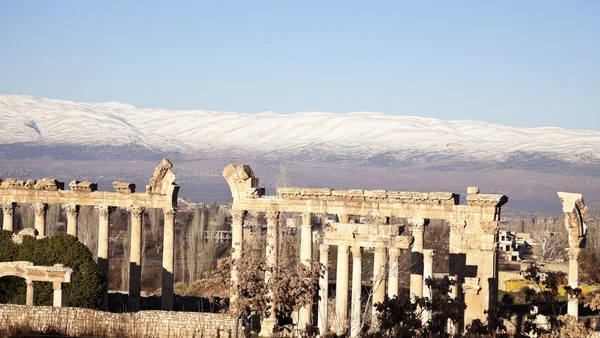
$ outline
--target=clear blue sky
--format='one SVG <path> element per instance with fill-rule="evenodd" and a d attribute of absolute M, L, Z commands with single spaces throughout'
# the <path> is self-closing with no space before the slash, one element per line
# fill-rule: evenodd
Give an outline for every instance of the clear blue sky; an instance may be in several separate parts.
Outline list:
<path fill-rule="evenodd" d="M 557 126 L 567 128 L 600 129 L 600 1 L 388 1 L 200 1 L 196 2 L 108 1 L 0 1 L 0 92 L 91 102 L 120 101 L 143 107 L 181 109 L 207 109 L 245 112 L 278 111 L 284 113 L 299 111 L 377 111 L 397 115 L 412 115 L 449 119 L 475 119 L 519 126 Z"/>

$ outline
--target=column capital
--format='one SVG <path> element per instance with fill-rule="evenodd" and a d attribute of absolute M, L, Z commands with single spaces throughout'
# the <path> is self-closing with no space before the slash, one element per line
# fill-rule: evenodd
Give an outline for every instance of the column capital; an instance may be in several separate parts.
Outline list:
<path fill-rule="evenodd" d="M 246 210 L 233 210 L 231 211 L 232 219 L 232 223 L 235 224 L 243 224 L 244 218 L 244 217 L 246 214 Z"/>
<path fill-rule="evenodd" d="M 163 213 L 165 218 L 173 219 L 175 216 L 177 212 L 177 209 L 175 208 L 166 208 L 168 209 L 163 209 Z"/>
<path fill-rule="evenodd" d="M 64 209 L 68 216 L 72 217 L 77 216 L 77 214 L 79 211 L 79 205 L 71 204 L 67 204 L 65 205 L 61 205 L 62 209 Z"/>
<path fill-rule="evenodd" d="M 353 259 L 362 259 L 362 255 L 363 249 L 361 246 L 357 245 L 353 245 L 352 247 L 352 251 Z"/>
<path fill-rule="evenodd" d="M 37 215 L 35 216 L 43 216 L 45 213 L 48 207 L 48 205 L 44 203 L 37 203 L 33 204 L 35 214 Z"/>
<path fill-rule="evenodd" d="M 94 207 L 96 211 L 98 214 L 99 218 L 106 219 L 108 219 L 109 215 L 112 210 L 114 210 L 114 207 L 112 207 L 104 205 L 100 205 Z"/>
<path fill-rule="evenodd" d="M 389 252 L 390 260 L 396 259 L 395 260 L 399 259 L 400 253 L 400 249 L 398 248 L 389 248 Z"/>
<path fill-rule="evenodd" d="M 134 218 L 141 218 L 145 209 L 142 207 L 129 207 L 127 210 L 129 211 L 133 219 Z"/>
<path fill-rule="evenodd" d="M 455 235 L 463 235 L 466 225 L 466 221 L 462 219 L 454 219 L 448 221 L 450 228 L 450 234 Z"/>
<path fill-rule="evenodd" d="M 433 263 L 433 258 L 435 255 L 435 250 L 429 249 L 424 249 L 423 251 L 424 263 Z"/>
<path fill-rule="evenodd" d="M 278 211 L 267 211 L 266 214 L 267 224 L 270 225 L 278 225 L 279 223 L 279 218 L 280 212 Z"/>
<path fill-rule="evenodd" d="M 377 247 L 375 247 L 374 252 L 380 254 L 386 254 L 387 250 L 385 247 L 379 246 Z"/>
<path fill-rule="evenodd" d="M 11 202 L 9 203 L 4 203 L 0 205 L 0 207 L 5 215 L 14 215 L 14 213 L 15 203 Z"/>
<path fill-rule="evenodd" d="M 482 221 L 481 223 L 481 227 L 484 235 L 497 235 L 499 230 L 499 228 L 498 221 Z"/>
<path fill-rule="evenodd" d="M 408 220 L 412 231 L 415 232 L 424 232 L 424 228 L 429 224 L 429 219 L 419 218 L 413 218 Z"/>

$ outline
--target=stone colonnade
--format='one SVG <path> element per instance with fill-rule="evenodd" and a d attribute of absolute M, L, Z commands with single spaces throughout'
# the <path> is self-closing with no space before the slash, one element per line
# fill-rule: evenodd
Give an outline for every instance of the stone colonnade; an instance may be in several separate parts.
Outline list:
<path fill-rule="evenodd" d="M 398 294 L 399 264 L 400 249 L 411 249 L 411 259 L 410 294 L 416 296 L 427 296 L 430 292 L 424 284 L 425 280 L 432 275 L 433 251 L 423 249 L 423 235 L 429 219 L 445 219 L 450 225 L 450 277 L 458 283 L 453 289 L 453 295 L 464 297 L 467 307 L 464 318 L 466 324 L 476 318 L 485 318 L 485 313 L 496 300 L 497 288 L 497 234 L 501 206 L 507 202 L 507 196 L 492 194 L 480 194 L 478 188 L 470 187 L 467 192 L 467 205 L 459 205 L 459 194 L 440 192 L 423 193 L 415 192 L 287 188 L 279 188 L 276 196 L 264 196 L 264 191 L 249 165 L 230 165 L 222 172 L 232 191 L 234 213 L 233 236 L 234 259 L 241 256 L 243 217 L 238 216 L 250 211 L 283 212 L 303 213 L 305 219 L 310 213 L 337 214 L 341 223 L 330 224 L 330 231 L 324 234 L 319 249 L 319 263 L 328 268 L 330 245 L 337 245 L 336 299 L 334 316 L 329 315 L 327 305 L 329 278 L 327 270 L 320 281 L 320 299 L 318 305 L 317 321 L 321 333 L 327 332 L 331 326 L 336 333 L 341 334 L 350 328 L 350 336 L 358 336 L 360 329 L 362 274 L 362 256 L 364 248 L 374 248 L 373 289 L 373 304 L 383 300 L 387 288 L 387 295 L 392 297 Z M 413 236 L 403 236 L 397 226 L 389 225 L 388 220 L 391 216 L 408 219 Z M 303 221 L 302 232 L 301 261 L 306 260 L 305 249 L 313 243 L 303 231 L 310 229 Z M 350 216 L 371 217 L 375 224 L 350 224 Z M 353 260 L 351 304 L 348 308 L 350 252 Z M 261 334 L 271 334 L 275 324 L 269 319 Z M 232 279 L 235 284 L 239 283 L 235 263 L 232 269 Z M 311 318 L 307 309 L 302 311 L 300 319 Z M 465 323 L 458 323 L 457 327 L 449 327 L 449 330 L 460 331 Z M 267 253 L 273 239 L 267 234 Z M 423 320 L 427 320 L 429 314 L 425 312 Z M 328 317 L 336 318 L 330 324 Z M 307 323 L 298 323 L 301 329 Z"/>
<path fill-rule="evenodd" d="M 59 204 L 65 209 L 67 216 L 67 233 L 74 236 L 78 235 L 78 216 L 81 205 L 94 206 L 98 214 L 98 264 L 108 278 L 109 254 L 109 232 L 111 211 L 118 207 L 127 209 L 131 216 L 129 300 L 129 311 L 140 311 L 143 212 L 147 208 L 163 209 L 164 217 L 162 287 L 162 309 L 173 310 L 174 258 L 174 228 L 179 186 L 174 183 L 175 175 L 171 170 L 173 164 L 166 158 L 157 166 L 144 193 L 136 193 L 134 184 L 122 182 L 113 182 L 114 192 L 97 192 L 97 184 L 90 182 L 73 181 L 69 184 L 70 190 L 63 190 L 64 184 L 53 179 L 29 180 L 25 182 L 15 179 L 0 180 L 0 203 L 3 213 L 3 230 L 14 231 L 14 208 L 21 203 L 32 203 L 35 211 L 35 220 L 34 224 L 38 237 L 46 237 L 46 213 L 49 204 Z M 105 307 L 108 300 L 105 293 Z"/>

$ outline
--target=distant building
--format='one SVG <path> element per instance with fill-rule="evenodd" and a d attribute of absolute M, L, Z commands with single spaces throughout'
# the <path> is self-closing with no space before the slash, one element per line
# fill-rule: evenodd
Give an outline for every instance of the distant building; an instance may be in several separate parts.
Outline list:
<path fill-rule="evenodd" d="M 533 242 L 529 233 L 515 232 L 503 230 L 500 230 L 498 236 L 500 259 L 506 261 L 519 262 L 524 259 L 526 255 L 530 252 Z"/>

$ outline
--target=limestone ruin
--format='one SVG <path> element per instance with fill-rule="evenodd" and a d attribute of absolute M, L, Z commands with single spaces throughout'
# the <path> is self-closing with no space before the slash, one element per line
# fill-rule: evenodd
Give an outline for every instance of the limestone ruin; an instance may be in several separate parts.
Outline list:
<path fill-rule="evenodd" d="M 175 175 L 171 169 L 173 164 L 166 158 L 157 166 L 144 193 L 135 192 L 135 185 L 131 183 L 119 182 L 114 183 L 115 192 L 97 191 L 97 183 L 76 180 L 69 183 L 70 190 L 63 190 L 65 184 L 54 179 L 45 178 L 38 181 L 32 179 L 25 181 L 9 178 L 0 181 L 0 203 L 3 213 L 3 230 L 13 231 L 13 218 L 14 208 L 23 202 L 33 204 L 35 208 L 35 228 L 38 237 L 44 237 L 46 233 L 46 212 L 49 204 L 61 204 L 67 214 L 67 233 L 77 237 L 78 208 L 83 205 L 94 206 L 99 214 L 98 257 L 98 264 L 108 277 L 109 241 L 109 223 L 111 211 L 116 207 L 128 209 L 131 215 L 131 236 L 129 288 L 129 308 L 133 311 L 140 311 L 141 277 L 142 225 L 144 209 L 151 208 L 163 209 L 164 215 L 163 271 L 162 278 L 162 309 L 173 310 L 173 280 L 174 253 L 173 249 L 174 231 L 174 218 L 177 208 L 177 196 L 179 187 L 175 182 Z"/>
<path fill-rule="evenodd" d="M 0 262 L 0 277 L 11 276 L 17 276 L 25 279 L 27 288 L 26 295 L 26 305 L 30 306 L 34 306 L 34 290 L 33 281 L 53 282 L 53 306 L 60 307 L 65 305 L 65 298 L 62 289 L 62 283 L 69 283 L 73 270 L 60 264 L 52 266 L 34 266 L 33 263 L 25 261 L 17 261 L 15 262 Z"/>
<path fill-rule="evenodd" d="M 337 261 L 335 323 L 328 323 L 327 305 L 328 275 L 322 276 L 317 319 L 320 332 L 328 332 L 330 324 L 336 324 L 332 329 L 340 335 L 349 327 L 352 338 L 358 336 L 360 319 L 360 291 L 362 247 L 375 247 L 373 304 L 384 300 L 386 281 L 388 296 L 392 297 L 398 293 L 398 279 L 397 266 L 400 249 L 411 249 L 410 293 L 420 297 L 429 295 L 423 280 L 432 276 L 433 251 L 423 249 L 423 234 L 430 219 L 444 219 L 450 224 L 450 267 L 449 276 L 457 281 L 454 293 L 464 299 L 467 306 L 462 326 L 477 318 L 485 318 L 485 312 L 497 299 L 497 237 L 501 206 L 509 200 L 506 196 L 498 194 L 482 194 L 477 187 L 468 187 L 465 205 L 459 204 L 459 195 L 451 192 L 409 192 L 378 190 L 352 190 L 289 188 L 279 188 L 276 196 L 266 196 L 249 165 L 231 165 L 223 169 L 223 175 L 230 187 L 233 199 L 232 248 L 234 261 L 240 257 L 244 240 L 242 234 L 244 215 L 249 211 L 262 211 L 267 213 L 267 264 L 273 265 L 277 264 L 277 253 L 270 248 L 277 248 L 278 216 L 280 212 L 303 213 L 300 258 L 302 262 L 310 262 L 312 249 L 311 226 L 312 213 L 337 214 L 341 222 L 332 225 L 330 232 L 325 234 L 320 245 L 320 262 L 327 268 L 329 247 L 335 245 L 338 250 Z M 408 219 L 412 232 L 412 236 L 403 236 L 397 226 L 389 225 L 388 220 L 391 216 Z M 348 316 L 349 254 L 351 250 L 353 260 L 351 310 Z M 261 335 L 271 335 L 277 319 L 273 315 L 263 321 Z M 374 224 L 349 224 L 349 216 L 368 216 L 375 220 Z M 302 328 L 311 322 L 310 307 L 302 309 L 298 326 Z M 232 271 L 232 283 L 238 283 L 237 269 L 234 264 Z M 456 327 L 460 331 L 465 327 Z"/>

